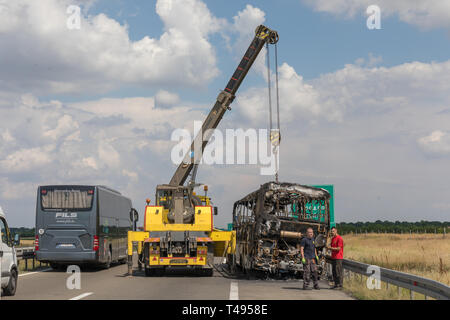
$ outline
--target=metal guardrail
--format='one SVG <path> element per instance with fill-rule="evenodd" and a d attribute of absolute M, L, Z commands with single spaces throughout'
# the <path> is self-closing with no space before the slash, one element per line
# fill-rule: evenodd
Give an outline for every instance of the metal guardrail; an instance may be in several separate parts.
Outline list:
<path fill-rule="evenodd" d="M 18 258 L 18 264 L 20 260 L 24 260 L 25 262 L 25 270 L 28 270 L 28 260 L 32 259 L 32 267 L 34 270 L 36 261 L 35 258 L 35 254 L 34 247 L 17 247 L 19 248 L 15 248 L 16 254 L 17 260 Z M 39 262 L 40 267 L 41 266 L 41 262 Z"/>
<path fill-rule="evenodd" d="M 410 290 L 410 296 L 413 296 L 412 292 L 417 292 L 425 295 L 425 297 L 432 297 L 441 300 L 450 300 L 450 287 L 437 281 L 406 273 L 375 266 L 380 269 L 379 280 L 396 286 Z M 343 261 L 343 269 L 369 277 L 374 275 L 375 271 L 371 265 L 351 260 L 345 259 Z M 328 263 L 329 259 L 327 259 Z"/>
<path fill-rule="evenodd" d="M 20 248 L 15 248 L 16 253 L 16 257 L 19 259 L 26 259 L 33 258 L 34 256 L 34 247 L 18 247 Z"/>

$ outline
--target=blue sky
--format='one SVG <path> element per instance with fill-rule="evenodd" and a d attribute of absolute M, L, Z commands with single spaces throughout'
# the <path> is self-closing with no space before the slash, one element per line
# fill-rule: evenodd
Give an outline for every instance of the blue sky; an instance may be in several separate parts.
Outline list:
<path fill-rule="evenodd" d="M 192 129 L 193 120 L 202 120 L 227 82 L 250 41 L 255 27 L 262 23 L 278 31 L 282 137 L 280 176 L 282 180 L 307 184 L 334 184 L 336 192 L 336 217 L 338 221 L 406 220 L 449 220 L 450 140 L 450 1 L 409 1 L 283 0 L 277 1 L 139 0 L 50 0 L 43 2 L 28 0 L 0 1 L 0 203 L 14 226 L 32 226 L 34 222 L 35 193 L 38 185 L 56 183 L 106 184 L 130 196 L 138 210 L 142 210 L 145 198 L 153 197 L 155 185 L 168 182 L 176 166 L 170 160 L 172 132 L 179 128 Z M 199 170 L 199 180 L 210 185 L 210 193 L 221 210 L 216 224 L 223 227 L 230 219 L 232 203 L 273 177 L 260 176 L 258 166 L 206 165 Z M 241 86 L 231 112 L 225 115 L 219 129 L 264 128 L 268 126 L 266 81 L 262 75 L 264 60 L 261 56 Z M 66 29 L 67 6 L 79 3 L 84 9 L 79 30 Z M 381 30 L 369 30 L 366 26 L 366 7 L 372 4 L 380 5 Z"/>

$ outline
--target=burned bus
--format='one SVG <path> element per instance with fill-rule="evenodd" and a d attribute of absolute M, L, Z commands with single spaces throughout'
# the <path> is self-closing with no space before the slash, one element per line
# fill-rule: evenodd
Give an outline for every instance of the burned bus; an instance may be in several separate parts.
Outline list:
<path fill-rule="evenodd" d="M 246 273 L 253 272 L 276 276 L 301 276 L 303 269 L 299 248 L 300 240 L 305 236 L 308 227 L 314 228 L 315 242 L 320 260 L 319 267 L 319 275 L 322 271 L 325 263 L 322 251 L 326 245 L 330 227 L 330 195 L 327 190 L 293 183 L 285 183 L 269 182 L 264 184 L 257 190 L 249 194 L 240 200 L 234 203 L 233 212 L 233 228 L 236 232 L 236 251 L 234 255 L 229 255 L 227 260 L 232 270 L 239 266 Z"/>
<path fill-rule="evenodd" d="M 133 228 L 130 219 L 130 212 L 132 208 L 131 200 L 116 191 L 104 186 L 58 185 L 40 186 L 37 193 L 35 240 L 35 250 L 37 261 L 48 262 L 55 269 L 68 264 L 99 265 L 109 269 L 112 262 L 120 262 L 125 263 L 127 258 L 127 232 Z"/>

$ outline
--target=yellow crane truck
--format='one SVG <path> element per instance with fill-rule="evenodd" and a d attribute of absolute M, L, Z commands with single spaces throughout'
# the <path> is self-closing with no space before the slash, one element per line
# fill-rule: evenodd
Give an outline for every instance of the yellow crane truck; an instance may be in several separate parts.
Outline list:
<path fill-rule="evenodd" d="M 195 195 L 194 188 L 200 185 L 195 184 L 195 177 L 202 153 L 212 134 L 212 129 L 216 128 L 227 110 L 231 110 L 230 106 L 241 83 L 247 74 L 264 45 L 275 44 L 278 40 L 278 33 L 260 24 L 255 31 L 255 36 L 224 90 L 220 92 L 214 105 L 202 125 L 202 129 L 197 135 L 192 143 L 191 148 L 175 172 L 169 184 L 158 185 L 156 189 L 156 204 L 151 206 L 149 199 L 145 208 L 143 231 L 136 231 L 137 211 L 132 212 L 132 219 L 134 223 L 134 231 L 128 231 L 128 273 L 132 275 L 132 263 L 133 247 L 137 247 L 139 269 L 143 265 L 147 276 L 163 273 L 165 269 L 182 267 L 194 269 L 206 275 L 212 275 L 213 271 L 214 256 L 219 257 L 224 257 L 229 254 L 234 254 L 236 245 L 235 231 L 224 231 L 214 228 L 213 218 L 217 213 L 217 207 L 211 207 L 210 197 Z M 191 174 L 190 182 L 184 184 Z"/>

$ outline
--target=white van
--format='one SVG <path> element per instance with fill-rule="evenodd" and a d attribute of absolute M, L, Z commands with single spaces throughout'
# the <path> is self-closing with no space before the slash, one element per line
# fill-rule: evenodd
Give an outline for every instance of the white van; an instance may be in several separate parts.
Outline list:
<path fill-rule="evenodd" d="M 0 272 L 1 288 L 4 294 L 10 296 L 14 295 L 16 291 L 18 278 L 18 272 L 16 252 L 14 246 L 15 245 L 19 244 L 20 240 L 18 234 L 13 242 L 13 240 L 6 221 L 6 217 L 1 207 L 0 208 L 0 230 L 1 234 L 0 241 Z"/>

